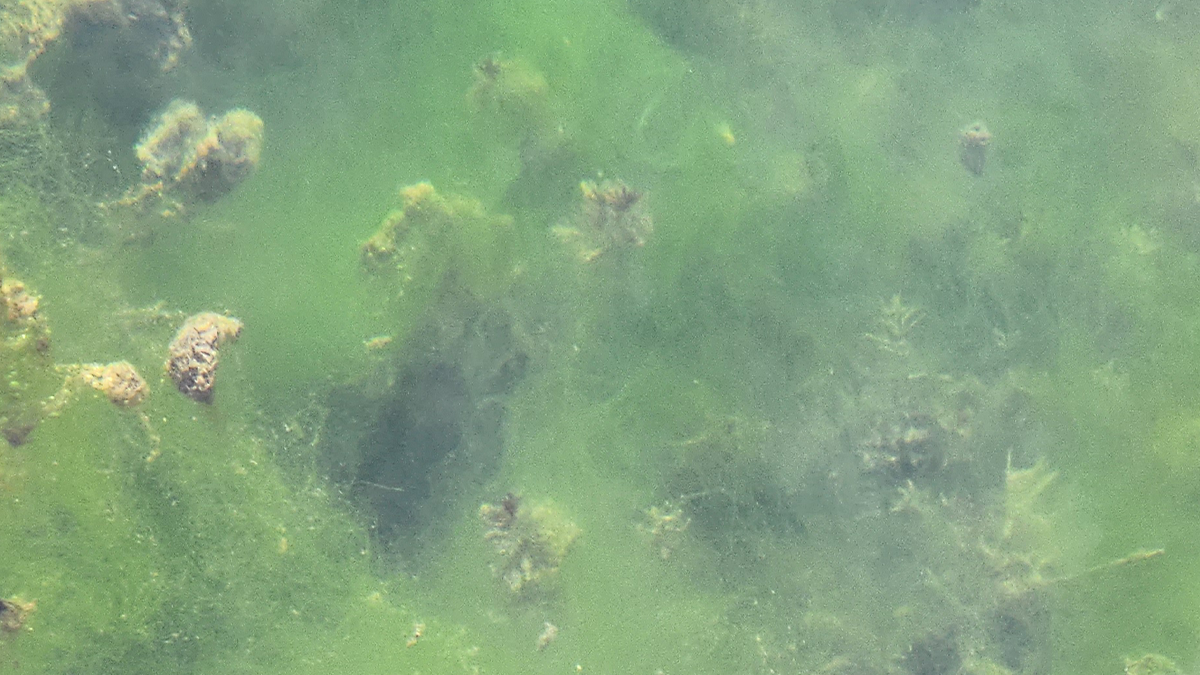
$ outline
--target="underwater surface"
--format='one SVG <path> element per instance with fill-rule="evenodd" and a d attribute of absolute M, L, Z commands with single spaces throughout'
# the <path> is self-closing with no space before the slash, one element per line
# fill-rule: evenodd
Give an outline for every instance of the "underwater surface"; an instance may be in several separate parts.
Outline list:
<path fill-rule="evenodd" d="M 1029 0 L 357 0 L 0 0 L 0 673 L 91 674 L 477 674 L 1166 675 L 1200 669 L 1200 38 L 1200 8 L 1184 0 L 1033 2 Z"/>

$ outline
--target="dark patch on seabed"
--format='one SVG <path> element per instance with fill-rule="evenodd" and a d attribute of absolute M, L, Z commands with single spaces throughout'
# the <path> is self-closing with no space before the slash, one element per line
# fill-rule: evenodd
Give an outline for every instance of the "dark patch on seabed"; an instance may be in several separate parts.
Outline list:
<path fill-rule="evenodd" d="M 380 392 L 359 384 L 345 386 L 331 395 L 329 427 L 323 452 L 331 464 L 332 479 L 346 490 L 355 506 L 372 522 L 372 536 L 387 549 L 404 550 L 404 541 L 420 535 L 425 527 L 443 520 L 437 517 L 473 491 L 453 488 L 485 482 L 499 467 L 503 452 L 502 430 L 507 398 L 525 376 L 530 355 L 516 341 L 511 322 L 505 311 L 474 308 L 465 319 L 440 319 L 419 333 L 410 350 L 395 361 L 393 376 Z"/>

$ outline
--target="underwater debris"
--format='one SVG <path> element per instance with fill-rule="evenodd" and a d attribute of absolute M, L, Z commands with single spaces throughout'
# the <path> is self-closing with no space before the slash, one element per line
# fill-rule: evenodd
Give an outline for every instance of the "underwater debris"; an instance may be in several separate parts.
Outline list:
<path fill-rule="evenodd" d="M 977 121 L 968 126 L 959 133 L 959 158 L 962 165 L 975 176 L 981 176 L 985 168 L 988 151 L 992 136 L 983 122 Z"/>
<path fill-rule="evenodd" d="M 88 364 L 81 367 L 80 376 L 85 383 L 104 394 L 114 404 L 122 408 L 135 407 L 144 401 L 149 392 L 146 382 L 131 364 L 125 361 L 104 364 Z"/>
<path fill-rule="evenodd" d="M 372 353 L 383 351 L 389 348 L 394 342 L 395 336 L 391 335 L 379 335 L 364 340 L 363 345 L 367 352 Z"/>
<path fill-rule="evenodd" d="M 250 175 L 260 160 L 263 141 L 263 122 L 255 113 L 241 109 L 234 109 L 219 117 L 205 117 L 200 108 L 193 102 L 176 99 L 159 115 L 155 124 L 145 132 L 135 147 L 137 156 L 143 167 L 141 183 L 128 191 L 124 197 L 110 204 L 124 207 L 141 206 L 156 198 L 165 202 L 164 215 L 175 215 L 187 205 L 171 199 L 170 195 L 180 193 L 188 200 L 211 202 L 230 192 Z"/>
<path fill-rule="evenodd" d="M 0 631 L 11 633 L 16 632 L 22 629 L 28 617 L 36 608 L 36 601 L 25 602 L 16 597 L 6 599 L 0 597 Z"/>
<path fill-rule="evenodd" d="M 484 538 L 491 542 L 498 559 L 491 566 L 494 575 L 501 579 L 513 594 L 527 592 L 532 588 L 541 586 L 556 573 L 570 546 L 580 533 L 578 526 L 567 518 L 552 504 L 545 502 L 529 507 L 519 495 L 509 493 L 497 504 L 482 504 L 479 511 L 480 517 L 488 527 Z"/>
<path fill-rule="evenodd" d="M 201 403 L 211 403 L 221 348 L 235 341 L 240 335 L 243 325 L 239 320 L 210 312 L 206 312 L 191 316 L 179 330 L 169 347 L 169 357 L 166 363 L 166 370 L 180 392 Z"/>
<path fill-rule="evenodd" d="M 653 220 L 645 205 L 644 193 L 619 180 L 605 180 L 598 184 L 591 181 L 580 182 L 581 199 L 575 214 L 562 224 L 554 227 L 553 232 L 559 239 L 574 244 L 580 261 L 591 262 L 613 250 L 643 247 L 653 230 Z"/>

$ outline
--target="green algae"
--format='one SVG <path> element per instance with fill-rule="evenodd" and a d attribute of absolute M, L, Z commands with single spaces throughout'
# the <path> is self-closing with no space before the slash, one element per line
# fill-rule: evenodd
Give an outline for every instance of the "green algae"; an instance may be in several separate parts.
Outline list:
<path fill-rule="evenodd" d="M 856 449 L 830 440 L 871 424 L 895 383 L 976 369 L 989 387 L 1017 389 L 993 414 L 976 469 L 992 477 L 975 509 L 997 499 L 1006 449 L 1026 468 L 1044 456 L 1090 513 L 1055 529 L 1068 574 L 1149 546 L 1169 551 L 1157 567 L 1117 568 L 1061 588 L 1024 588 L 994 619 L 1030 633 L 959 664 L 974 672 L 1111 672 L 1145 650 L 1185 656 L 1197 623 L 1188 603 L 1196 421 L 1193 206 L 1186 201 L 1188 165 L 1153 128 L 1161 124 L 1187 149 L 1193 86 L 1165 83 L 1195 47 L 1065 9 L 987 4 L 969 13 L 926 11 L 933 3 L 861 3 L 803 27 L 792 9 L 774 7 L 781 22 L 764 25 L 718 1 L 693 14 L 679 4 L 559 2 L 470 2 L 449 12 L 432 3 L 365 3 L 351 10 L 309 2 L 282 15 L 220 2 L 192 8 L 201 58 L 192 75 L 219 102 L 250 106 L 266 119 L 268 144 L 261 170 L 234 194 L 188 219 L 132 223 L 137 238 L 110 237 L 79 262 L 11 192 L 3 201 L 10 260 L 38 289 L 63 344 L 58 362 L 130 358 L 152 381 L 144 419 L 85 396 L 39 427 L 27 445 L 2 451 L 5 596 L 37 600 L 24 632 L 3 636 L 3 656 L 43 672 L 731 671 L 893 669 L 929 675 L 948 645 L 986 631 L 955 603 L 910 590 L 923 566 L 940 570 L 936 551 L 974 550 L 972 522 L 865 517 L 848 528 L 842 498 L 883 496 L 883 510 L 937 506 L 933 485 L 904 486 L 909 503 L 854 473 Z M 350 461 L 407 369 L 433 351 L 463 372 L 519 346 L 533 365 L 496 397 L 504 408 L 499 466 L 428 479 L 441 502 L 407 543 L 380 541 L 373 514 L 326 462 Z M 581 530 L 547 591 L 534 601 L 518 601 L 491 575 L 477 507 L 511 491 L 554 502 Z M 406 269 L 420 278 L 410 291 L 367 277 L 359 250 L 394 203 L 396 188 L 424 180 L 512 218 L 499 237 L 487 220 L 427 237 Z M 582 265 L 549 233 L 573 208 L 581 182 L 601 175 L 644 187 L 656 229 L 643 248 Z M 243 339 L 224 354 L 216 405 L 197 408 L 156 376 L 177 315 L 227 310 L 247 323 Z M 532 131 L 469 103 L 475 67 L 491 54 L 520 59 L 545 77 L 545 100 Z M 912 331 L 920 356 L 896 363 L 868 357 L 880 303 L 900 293 L 926 316 Z M 956 164 L 954 133 L 979 116 L 996 132 L 995 152 L 978 181 Z M 675 503 L 692 521 L 668 557 L 638 529 L 649 508 Z M 503 308 L 514 346 L 451 337 L 482 306 Z M 957 597 L 990 574 L 978 560 L 930 577 Z M 1083 72 L 1067 65 L 1104 42 L 1091 31 L 1137 37 Z M 371 402 L 348 412 L 327 392 L 336 382 Z M 544 622 L 558 626 L 559 638 L 538 650 Z M 392 338 L 383 352 L 363 346 L 377 335 Z"/>

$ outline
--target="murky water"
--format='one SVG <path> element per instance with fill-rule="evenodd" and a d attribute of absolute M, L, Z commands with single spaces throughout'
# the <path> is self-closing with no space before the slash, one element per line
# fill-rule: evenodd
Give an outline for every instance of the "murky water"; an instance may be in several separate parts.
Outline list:
<path fill-rule="evenodd" d="M 1200 167 L 1199 13 L 1187 3 L 1050 4 L 1012 0 L 371 2 L 0 0 L 0 43 L 9 68 L 0 87 L 0 432 L 0 671 L 40 673 L 796 673 L 910 675 L 1188 672 L 1197 668 L 1196 555 L 1200 433 Z"/>

